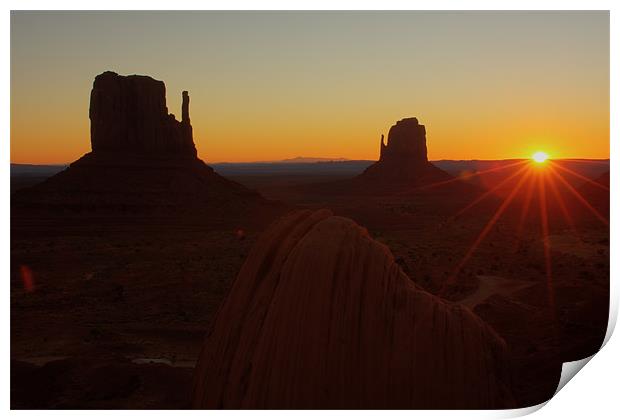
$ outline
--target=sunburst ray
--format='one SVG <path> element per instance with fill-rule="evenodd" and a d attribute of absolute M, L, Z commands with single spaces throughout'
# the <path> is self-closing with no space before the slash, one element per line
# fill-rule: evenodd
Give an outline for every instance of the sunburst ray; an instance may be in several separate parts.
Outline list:
<path fill-rule="evenodd" d="M 609 187 L 601 184 L 572 170 L 567 168 L 556 162 L 555 162 L 550 161 L 551 165 L 555 168 L 557 168 L 578 178 L 588 183 L 604 190 L 609 191 Z"/>
<path fill-rule="evenodd" d="M 503 180 L 501 182 L 491 189 L 486 191 L 473 201 L 463 208 L 457 212 L 454 216 L 455 218 L 461 215 L 482 201 L 505 185 L 510 181 L 528 169 L 527 166 L 520 169 L 516 172 L 509 176 Z"/>
<path fill-rule="evenodd" d="M 609 227 L 609 221 L 602 215 L 569 183 L 565 180 L 563 176 L 554 169 L 554 167 L 550 167 L 550 172 L 555 175 L 558 180 L 587 208 L 590 212 L 604 224 Z"/>
<path fill-rule="evenodd" d="M 445 181 L 441 181 L 416 187 L 412 190 L 424 190 L 432 188 L 443 185 L 449 184 L 458 181 L 466 180 L 475 176 L 496 172 L 527 163 L 527 160 L 519 160 L 519 161 L 498 167 L 493 168 L 481 171 L 477 171 L 473 173 L 465 175 L 458 176 Z"/>
<path fill-rule="evenodd" d="M 444 293 L 447 286 L 454 283 L 454 281 L 464 266 L 468 261 L 488 234 L 497 221 L 508 207 L 527 178 L 524 175 L 513 190 L 504 200 L 479 234 L 454 270 L 450 278 L 443 284 L 439 293 L 440 297 Z"/>

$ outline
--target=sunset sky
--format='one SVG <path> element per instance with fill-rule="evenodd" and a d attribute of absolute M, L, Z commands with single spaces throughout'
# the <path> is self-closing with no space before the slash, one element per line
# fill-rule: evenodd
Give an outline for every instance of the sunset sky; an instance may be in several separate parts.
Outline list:
<path fill-rule="evenodd" d="M 199 156 L 208 162 L 275 160 L 300 156 L 378 159 L 380 135 L 399 119 L 415 116 L 426 126 L 429 159 L 494 159 L 528 157 L 537 150 L 544 150 L 553 158 L 609 158 L 609 14 L 605 12 L 11 12 L 11 161 L 18 163 L 67 163 L 90 151 L 88 108 L 93 78 L 107 69 L 122 74 L 145 74 L 166 82 L 169 111 L 180 117 L 181 90 L 188 90 L 191 97 L 191 118 Z"/>

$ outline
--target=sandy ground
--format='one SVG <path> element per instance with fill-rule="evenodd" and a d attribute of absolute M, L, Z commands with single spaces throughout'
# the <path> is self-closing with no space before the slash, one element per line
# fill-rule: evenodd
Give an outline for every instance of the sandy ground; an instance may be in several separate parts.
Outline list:
<path fill-rule="evenodd" d="M 515 292 L 534 284 L 533 282 L 518 280 L 512 280 L 497 276 L 486 276 L 482 275 L 477 277 L 479 281 L 477 289 L 465 298 L 457 301 L 460 304 L 472 309 L 489 298 L 491 295 L 498 294 L 504 296 L 512 296 Z"/>

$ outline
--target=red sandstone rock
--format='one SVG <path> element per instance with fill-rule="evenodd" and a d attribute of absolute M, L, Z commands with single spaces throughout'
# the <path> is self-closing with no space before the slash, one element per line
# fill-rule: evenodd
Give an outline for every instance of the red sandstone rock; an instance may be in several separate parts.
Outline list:
<path fill-rule="evenodd" d="M 382 137 L 380 155 L 380 160 L 387 163 L 399 164 L 399 160 L 406 159 L 408 164 L 412 164 L 413 162 L 422 163 L 428 163 L 426 141 L 426 133 L 425 126 L 419 124 L 417 118 L 406 118 L 399 121 L 389 129 L 387 145 L 383 143 L 383 135 Z"/>
<path fill-rule="evenodd" d="M 368 168 L 356 179 L 369 184 L 378 184 L 394 186 L 405 185 L 409 187 L 423 185 L 439 181 L 449 180 L 451 176 L 430 163 L 427 157 L 426 134 L 425 126 L 419 124 L 417 118 L 404 118 L 391 127 L 386 145 L 382 134 L 380 146 L 380 160 Z"/>
<path fill-rule="evenodd" d="M 165 92 L 165 84 L 148 76 L 121 76 L 113 72 L 108 71 L 96 76 L 90 98 L 91 144 L 93 152 L 129 153 L 197 156 L 192 136 L 192 129 L 189 119 L 189 97 L 187 91 L 183 92 L 182 122 L 178 122 L 172 114 L 168 114 Z"/>
<path fill-rule="evenodd" d="M 505 386 L 507 380 L 502 360 L 505 344 L 486 324 L 466 308 L 446 302 L 422 290 L 403 273 L 386 246 L 370 238 L 366 230 L 349 219 L 333 216 L 329 210 L 295 212 L 278 221 L 263 234 L 250 253 L 208 334 L 196 369 L 193 402 L 196 408 L 501 408 L 513 404 Z"/>

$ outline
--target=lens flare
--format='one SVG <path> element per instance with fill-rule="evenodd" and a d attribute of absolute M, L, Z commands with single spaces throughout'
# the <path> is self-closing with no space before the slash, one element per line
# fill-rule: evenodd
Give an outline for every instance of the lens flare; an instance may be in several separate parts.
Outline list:
<path fill-rule="evenodd" d="M 544 163 L 548 158 L 549 157 L 547 153 L 541 151 L 537 151 L 539 152 L 534 153 L 532 157 L 533 160 L 537 163 Z"/>

